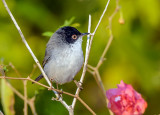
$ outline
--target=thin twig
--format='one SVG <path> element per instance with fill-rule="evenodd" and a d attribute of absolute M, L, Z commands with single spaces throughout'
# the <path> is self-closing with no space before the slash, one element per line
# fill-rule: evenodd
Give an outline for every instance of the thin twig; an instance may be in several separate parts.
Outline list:
<path fill-rule="evenodd" d="M 37 65 L 33 64 L 33 68 L 32 71 L 29 76 L 30 78 L 34 75 L 33 74 L 35 71 L 37 67 Z"/>
<path fill-rule="evenodd" d="M 105 93 L 105 89 L 103 84 L 98 70 L 95 70 L 96 77 L 99 82 L 100 89 L 102 90 L 104 98 L 106 99 Z"/>
<path fill-rule="evenodd" d="M 104 94 L 104 90 L 101 88 L 104 87 L 102 82 L 100 85 L 99 80 L 100 82 L 99 78 L 102 79 L 99 77 L 97 77 L 97 73 L 98 72 L 94 71 L 92 73 L 89 71 L 87 72 L 90 72 L 92 74 L 95 79 L 96 83 L 97 81 L 98 86 L 103 93 L 103 97 L 106 98 Z"/>
<path fill-rule="evenodd" d="M 88 64 L 87 63 L 87 68 L 89 68 L 93 70 L 96 68 L 92 66 Z"/>
<path fill-rule="evenodd" d="M 92 32 L 93 36 L 96 32 L 101 22 L 102 18 L 103 18 L 105 13 L 107 10 L 108 6 L 110 2 L 110 0 L 108 0 L 108 1 L 104 10 L 102 14 L 96 27 L 93 33 Z"/>
<path fill-rule="evenodd" d="M 87 71 L 92 74 L 95 74 L 95 72 L 87 68 Z"/>
<path fill-rule="evenodd" d="M 28 102 L 27 97 L 27 80 L 25 80 L 23 81 L 24 89 L 24 107 L 23 112 L 24 110 L 24 115 L 28 115 L 28 109 L 27 100 Z"/>
<path fill-rule="evenodd" d="M 18 77 L 22 77 L 18 70 L 16 69 L 14 65 L 13 65 L 10 61 L 9 66 L 12 66 L 10 67 L 14 70 Z"/>
<path fill-rule="evenodd" d="M 89 109 L 89 110 L 93 115 L 97 115 L 96 114 L 84 101 L 78 96 L 77 98 L 85 107 Z"/>
<path fill-rule="evenodd" d="M 37 115 L 35 107 L 35 102 L 34 104 L 35 100 L 35 96 L 33 97 L 32 98 L 28 100 L 28 103 L 30 107 L 33 114 L 33 115 Z"/>

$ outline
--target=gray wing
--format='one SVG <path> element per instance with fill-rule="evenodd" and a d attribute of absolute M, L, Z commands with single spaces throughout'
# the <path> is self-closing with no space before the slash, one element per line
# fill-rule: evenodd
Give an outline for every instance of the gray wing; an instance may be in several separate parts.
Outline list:
<path fill-rule="evenodd" d="M 46 49 L 44 59 L 42 63 L 43 69 L 47 63 L 48 63 L 51 58 L 51 55 L 54 49 L 54 45 L 56 45 L 56 44 L 55 40 L 58 40 L 56 39 L 54 39 L 54 34 L 50 39 L 48 43 L 47 44 L 47 49 L 46 47 L 47 51 Z M 43 78 L 43 75 L 42 74 L 38 76 L 35 80 L 36 81 L 38 81 Z"/>
<path fill-rule="evenodd" d="M 54 50 L 55 45 L 56 47 L 56 42 L 54 42 L 58 39 L 54 39 L 54 37 L 55 33 L 50 39 L 48 43 L 47 42 L 47 47 L 45 53 L 45 55 L 42 65 L 44 69 L 45 63 L 46 65 L 49 61 L 51 57 Z"/>
<path fill-rule="evenodd" d="M 42 63 L 43 69 L 46 63 L 47 64 L 50 59 L 50 56 L 46 50 L 44 59 Z M 42 79 L 43 77 L 43 75 L 41 74 L 34 80 L 37 81 L 38 81 Z M 32 83 L 33 85 L 33 82 Z"/>
<path fill-rule="evenodd" d="M 42 63 L 43 69 L 46 63 L 47 64 L 50 59 L 50 56 L 46 50 L 44 59 Z"/>

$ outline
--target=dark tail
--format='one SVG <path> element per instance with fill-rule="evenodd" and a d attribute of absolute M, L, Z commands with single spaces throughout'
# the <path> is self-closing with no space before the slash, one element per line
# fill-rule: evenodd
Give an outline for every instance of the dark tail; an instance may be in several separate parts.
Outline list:
<path fill-rule="evenodd" d="M 43 77 L 43 75 L 41 74 L 34 80 L 37 81 L 38 81 L 42 79 Z M 34 84 L 34 82 L 31 83 Z"/>

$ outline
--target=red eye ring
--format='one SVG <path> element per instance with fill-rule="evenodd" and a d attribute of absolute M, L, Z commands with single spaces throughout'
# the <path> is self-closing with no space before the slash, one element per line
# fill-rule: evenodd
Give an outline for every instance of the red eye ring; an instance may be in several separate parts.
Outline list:
<path fill-rule="evenodd" d="M 72 39 L 77 39 L 77 35 L 73 34 L 75 35 L 72 35 Z"/>

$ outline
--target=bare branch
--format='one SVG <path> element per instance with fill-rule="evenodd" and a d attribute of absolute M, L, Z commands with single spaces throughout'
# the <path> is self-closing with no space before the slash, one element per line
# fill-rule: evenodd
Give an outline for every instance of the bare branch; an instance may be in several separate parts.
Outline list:
<path fill-rule="evenodd" d="M 96 113 L 83 101 L 78 95 L 77 98 L 89 111 L 94 115 L 96 115 Z"/>
<path fill-rule="evenodd" d="M 37 67 L 37 65 L 35 64 L 33 64 L 33 68 L 32 71 L 29 76 L 30 78 L 34 75 L 33 74 L 35 71 Z"/>
<path fill-rule="evenodd" d="M 88 64 L 87 67 L 88 68 L 92 69 L 93 70 L 96 68 Z"/>
<path fill-rule="evenodd" d="M 96 27 L 93 33 L 92 34 L 94 35 L 98 28 L 101 22 L 102 18 L 103 18 L 105 13 L 107 10 L 108 6 L 110 2 L 110 0 L 108 0 L 108 1 L 104 10 L 102 14 Z"/>
<path fill-rule="evenodd" d="M 33 97 L 32 98 L 28 100 L 28 103 L 30 107 L 33 114 L 33 115 L 37 115 L 35 107 L 35 102 L 34 104 L 35 100 L 35 96 Z"/>
<path fill-rule="evenodd" d="M 9 66 L 12 66 L 10 67 L 14 70 L 18 77 L 23 77 L 21 75 L 12 63 L 10 61 Z"/>

